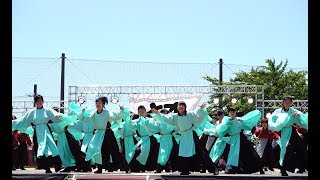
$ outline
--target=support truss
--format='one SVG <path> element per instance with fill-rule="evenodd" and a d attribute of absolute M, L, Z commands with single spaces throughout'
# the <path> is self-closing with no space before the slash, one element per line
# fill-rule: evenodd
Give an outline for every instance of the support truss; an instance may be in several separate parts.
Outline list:
<path fill-rule="evenodd" d="M 21 117 L 18 115 L 22 115 L 26 112 L 34 108 L 34 101 L 32 100 L 14 100 L 12 101 L 12 105 L 14 112 L 13 112 L 17 117 Z M 60 111 L 60 109 L 64 109 L 64 112 L 67 113 L 68 113 L 68 105 L 69 101 L 53 100 L 47 100 L 44 102 L 44 106 L 52 108 L 53 107 L 57 107 Z M 63 106 L 60 106 L 61 105 Z"/>
<path fill-rule="evenodd" d="M 258 101 L 258 104 L 257 109 L 261 109 L 263 108 L 268 111 L 274 111 L 274 110 L 282 107 L 282 100 L 265 100 L 263 101 Z M 308 100 L 293 100 L 292 105 L 293 108 L 303 111 L 308 109 Z"/>
<path fill-rule="evenodd" d="M 67 101 L 54 100 L 46 101 L 45 107 L 50 107 L 57 106 L 60 110 L 60 105 L 63 101 L 63 109 L 68 113 L 68 106 L 69 102 L 78 102 L 78 97 L 97 96 L 104 96 L 115 95 L 119 97 L 122 95 L 137 94 L 152 94 L 160 97 L 164 94 L 168 95 L 172 94 L 179 94 L 183 96 L 187 94 L 221 94 L 225 95 L 240 94 L 255 94 L 256 109 L 261 110 L 263 115 L 265 110 L 273 110 L 277 108 L 281 107 L 282 100 L 264 100 L 264 91 L 263 86 L 259 85 L 222 85 L 200 86 L 189 86 L 186 85 L 182 86 L 69 86 L 69 100 Z M 24 111 L 29 110 L 33 108 L 33 100 L 13 100 L 13 109 L 17 111 Z M 301 110 L 308 109 L 308 100 L 293 100 L 293 107 Z"/>
<path fill-rule="evenodd" d="M 87 94 L 143 94 L 147 93 L 158 94 L 166 94 L 189 93 L 194 93 L 211 94 L 215 93 L 224 94 L 263 94 L 263 86 L 257 85 L 219 85 L 213 86 L 214 85 L 210 86 L 69 86 L 69 93 L 70 97 L 73 95 L 81 95 L 83 96 Z"/>
<path fill-rule="evenodd" d="M 165 94 L 182 94 L 180 95 L 187 94 L 220 94 L 224 95 L 241 94 L 248 94 L 255 95 L 255 100 L 256 104 L 255 107 L 257 107 L 257 101 L 263 101 L 264 97 L 264 90 L 262 85 L 220 85 L 198 86 L 183 85 L 181 86 L 103 86 L 69 86 L 69 101 L 77 102 L 79 96 L 86 98 L 93 95 L 100 96 L 107 96 L 111 95 L 121 98 L 121 95 L 138 94 L 152 94 L 160 97 Z M 264 109 L 262 107 L 262 114 Z"/>

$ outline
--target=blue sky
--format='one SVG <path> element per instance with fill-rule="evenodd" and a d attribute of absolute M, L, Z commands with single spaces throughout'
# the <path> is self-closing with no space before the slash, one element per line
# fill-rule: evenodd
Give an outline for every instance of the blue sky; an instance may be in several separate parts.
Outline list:
<path fill-rule="evenodd" d="M 156 1 L 145 0 L 129 1 L 76 1 L 72 0 L 64 1 L 45 1 L 35 0 L 23 1 L 13 0 L 13 56 L 32 57 L 55 57 L 64 52 L 71 58 L 98 59 L 146 61 L 169 61 L 184 62 L 188 60 L 193 61 L 210 62 L 214 59 L 224 58 L 228 62 L 235 64 L 263 64 L 263 59 L 273 57 L 280 60 L 288 58 L 292 67 L 307 66 L 308 33 L 307 22 L 307 1 L 295 0 L 285 0 L 279 1 L 275 0 L 263 1 L 242 0 L 218 1 L 207 0 L 197 1 L 180 0 L 172 1 L 168 0 Z"/>
<path fill-rule="evenodd" d="M 118 73 L 112 73 L 106 77 L 108 81 L 95 81 L 100 77 L 96 73 L 94 68 L 88 70 L 88 65 L 71 59 L 100 59 L 112 61 L 143 62 L 170 62 L 183 63 L 187 62 L 202 63 L 213 63 L 208 65 L 200 64 L 194 67 L 207 71 L 217 63 L 219 58 L 223 58 L 226 64 L 263 65 L 266 58 L 274 58 L 279 62 L 286 59 L 290 60 L 288 66 L 294 68 L 306 68 L 308 64 L 308 8 L 308 1 L 294 0 L 270 0 L 266 1 L 238 0 L 221 1 L 213 0 L 202 0 L 198 1 L 184 0 L 165 0 L 159 1 L 141 0 L 131 1 L 127 0 L 111 1 L 104 0 L 88 1 L 62 0 L 48 1 L 33 0 L 23 1 L 13 0 L 12 19 L 12 51 L 13 57 L 46 57 L 59 58 L 63 52 L 71 61 L 67 68 L 72 68 L 75 72 L 67 71 L 69 84 L 84 83 L 124 84 L 129 85 L 130 83 L 141 84 L 191 84 L 199 78 L 190 66 L 173 65 L 174 69 L 187 68 L 189 81 L 183 83 L 183 78 L 157 82 L 151 77 L 143 74 L 143 80 L 136 81 L 117 78 Z M 23 96 L 25 92 L 32 92 L 33 84 L 38 83 L 39 88 L 46 92 L 48 96 L 59 97 L 59 91 L 53 90 L 52 83 L 38 78 L 37 73 L 44 74 L 39 76 L 44 79 L 54 79 L 55 87 L 59 86 L 60 72 L 59 64 L 55 63 L 49 74 L 44 68 L 55 60 L 39 60 L 13 59 L 13 96 Z M 142 64 L 142 70 L 131 71 L 129 65 L 123 72 L 119 63 L 116 66 L 122 74 L 130 75 L 151 67 L 156 69 L 158 65 L 150 65 Z M 106 70 L 110 70 L 110 63 L 105 63 Z M 225 71 L 237 68 L 229 66 Z M 95 62 L 94 66 L 99 66 L 99 62 Z M 82 77 L 81 83 L 77 80 Z M 217 66 L 213 70 L 218 71 Z M 192 79 L 193 75 L 198 77 Z M 81 71 L 78 75 L 76 71 Z M 52 93 L 48 89 L 52 89 Z"/>

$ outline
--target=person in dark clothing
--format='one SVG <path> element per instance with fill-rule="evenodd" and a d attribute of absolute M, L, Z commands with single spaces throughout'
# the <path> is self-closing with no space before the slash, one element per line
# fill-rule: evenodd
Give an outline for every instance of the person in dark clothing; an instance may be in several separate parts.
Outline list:
<path fill-rule="evenodd" d="M 258 141 L 259 142 L 258 146 L 258 150 L 257 150 L 259 155 L 262 160 L 262 165 L 264 166 L 264 170 L 267 171 L 267 166 L 269 170 L 274 171 L 273 169 L 275 166 L 275 159 L 273 150 L 272 145 L 273 140 L 277 141 L 280 138 L 278 134 L 273 131 L 268 129 L 268 120 L 267 118 L 263 118 L 261 121 L 262 128 L 257 128 L 253 135 Z"/>
<path fill-rule="evenodd" d="M 298 134 L 295 127 L 293 125 L 295 124 L 299 126 L 308 129 L 308 115 L 301 112 L 291 107 L 292 105 L 292 97 L 286 95 L 283 99 L 282 105 L 283 107 L 275 110 L 272 114 L 270 120 L 268 124 L 269 129 L 276 131 L 280 131 L 280 141 L 282 145 L 280 153 L 280 161 L 279 161 L 281 172 L 280 172 L 282 176 L 288 176 L 287 171 L 294 172 L 297 167 L 301 170 L 304 168 L 305 164 L 308 160 L 307 151 L 304 146 L 304 144 L 301 138 Z M 303 173 L 302 171 L 298 173 Z"/>
<path fill-rule="evenodd" d="M 12 170 L 16 170 L 16 167 L 18 159 L 18 149 L 19 145 L 18 136 L 18 130 L 14 130 L 13 132 L 12 130 Z M 12 120 L 17 119 L 15 115 L 12 114 Z M 12 109 L 13 111 L 13 106 Z"/>
<path fill-rule="evenodd" d="M 27 164 L 28 160 L 28 146 L 31 146 L 32 144 L 32 143 L 28 134 L 23 133 L 19 133 L 18 136 L 19 145 L 18 150 L 18 166 L 21 170 L 25 170 L 24 166 Z"/>

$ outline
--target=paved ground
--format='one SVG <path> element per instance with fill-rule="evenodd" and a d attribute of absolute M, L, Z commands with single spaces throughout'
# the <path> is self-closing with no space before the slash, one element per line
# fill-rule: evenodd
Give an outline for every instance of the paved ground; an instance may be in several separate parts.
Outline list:
<path fill-rule="evenodd" d="M 110 173 L 105 171 L 101 174 L 94 174 L 93 172 L 89 173 L 81 173 L 73 172 L 69 173 L 69 177 L 71 178 L 78 179 L 160 179 L 161 175 L 164 175 L 174 179 L 176 179 L 180 177 L 178 172 L 170 173 L 162 173 L 158 174 L 151 172 L 126 174 L 125 172 L 121 172 L 119 171 Z M 237 175 L 230 174 L 226 174 L 222 171 L 218 176 L 214 176 L 213 177 L 211 173 L 192 173 L 190 174 L 188 179 L 189 179 L 202 176 L 202 178 L 216 177 L 216 179 L 221 179 L 224 177 L 229 179 L 232 177 L 238 178 L 243 177 L 243 178 L 248 177 L 248 179 L 257 179 L 261 178 L 265 179 L 268 178 L 273 179 L 277 177 L 281 178 L 280 171 L 281 170 L 275 169 L 275 171 L 266 171 L 264 175 L 260 175 L 260 173 L 248 174 L 235 174 Z M 27 169 L 23 171 L 21 170 L 12 171 L 12 174 L 43 174 L 46 172 L 43 170 L 36 170 L 33 168 L 25 168 Z M 289 176 L 296 179 L 309 177 L 308 176 L 308 172 L 302 173 L 304 174 L 292 173 L 288 172 Z M 52 172 L 54 172 L 54 169 L 52 168 Z"/>

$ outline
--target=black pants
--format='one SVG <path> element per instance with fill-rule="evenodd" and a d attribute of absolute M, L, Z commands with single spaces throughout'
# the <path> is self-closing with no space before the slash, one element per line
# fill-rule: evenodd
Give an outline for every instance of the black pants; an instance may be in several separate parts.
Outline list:
<path fill-rule="evenodd" d="M 76 168 L 79 170 L 86 170 L 90 168 L 90 165 L 89 161 L 85 161 L 86 154 L 85 153 L 81 151 L 81 145 L 73 136 L 70 132 L 66 131 L 65 132 L 65 133 L 70 150 L 75 159 L 76 163 Z"/>
<path fill-rule="evenodd" d="M 206 143 L 208 139 L 209 136 L 204 134 L 200 137 L 199 142 L 199 143 L 203 149 L 204 148 L 206 147 Z"/>
<path fill-rule="evenodd" d="M 121 164 L 120 166 L 120 170 L 125 170 L 128 163 L 126 159 L 124 157 L 124 159 Z M 122 151 L 122 155 L 125 157 L 126 156 L 125 151 L 126 153 L 125 148 L 124 139 L 121 139 L 120 144 L 121 142 Z M 134 142 L 135 145 L 137 143 L 137 141 L 133 136 L 129 137 L 132 138 Z"/>
<path fill-rule="evenodd" d="M 228 159 L 228 155 L 230 150 L 230 145 L 228 144 L 226 144 L 225 148 L 220 158 L 221 159 L 223 159 L 226 163 Z M 226 169 L 226 165 L 222 164 L 221 163 L 220 165 L 218 160 L 219 168 L 223 169 L 221 170 Z"/>
<path fill-rule="evenodd" d="M 279 145 L 277 145 L 273 148 L 273 152 L 275 159 L 275 168 L 280 168 L 279 159 L 280 161 L 280 152 L 281 150 Z"/>
<path fill-rule="evenodd" d="M 292 127 L 292 133 L 288 144 L 286 148 L 286 152 L 283 163 L 283 168 L 288 171 L 293 173 L 295 170 L 295 168 L 304 169 L 306 168 L 306 162 L 308 162 L 308 158 L 307 151 L 304 144 L 302 139 L 301 138 L 297 133 L 294 127 Z"/>
<path fill-rule="evenodd" d="M 27 144 L 26 142 L 20 142 L 20 144 L 18 148 L 18 159 L 16 167 L 20 167 L 20 169 L 24 168 L 24 167 L 27 163 L 28 159 Z"/>
<path fill-rule="evenodd" d="M 108 169 L 108 165 L 110 160 L 110 154 L 112 158 L 112 169 L 114 170 L 118 170 L 120 167 L 120 163 L 122 163 L 125 158 L 119 151 L 119 149 L 114 133 L 111 129 L 106 129 L 104 138 L 101 149 L 102 157 L 102 167 L 105 167 L 103 168 Z M 129 169 L 129 165 L 125 162 L 126 169 Z"/>
<path fill-rule="evenodd" d="M 159 144 L 154 136 L 150 136 L 150 150 L 148 158 L 146 164 L 146 170 L 151 171 L 155 170 L 157 167 L 157 161 L 159 152 L 160 142 Z"/>
<path fill-rule="evenodd" d="M 262 166 L 271 168 L 275 168 L 276 167 L 275 158 L 275 153 L 273 152 L 272 145 L 270 141 L 268 141 L 264 150 L 263 155 L 261 159 L 262 159 Z"/>
<path fill-rule="evenodd" d="M 193 131 L 193 138 L 194 138 L 196 154 L 199 159 L 203 168 L 204 169 L 208 170 L 211 173 L 213 173 L 217 168 L 210 158 L 209 153 L 206 149 L 204 143 L 204 146 L 201 146 L 200 141 L 195 131 Z"/>
<path fill-rule="evenodd" d="M 56 167 L 60 167 L 62 166 L 62 162 L 59 155 L 58 155 L 54 157 L 49 156 L 49 157 L 42 156 L 38 158 L 37 156 L 38 144 L 36 132 L 36 128 L 34 128 L 33 142 L 34 144 L 34 151 L 36 159 L 37 165 L 38 165 L 38 169 L 43 169 L 48 170 L 53 164 Z M 49 125 L 48 128 L 50 129 Z M 51 135 L 52 137 L 52 134 Z"/>
<path fill-rule="evenodd" d="M 133 172 L 138 172 L 142 170 L 152 171 L 156 169 L 157 167 L 157 161 L 159 150 L 159 144 L 157 141 L 154 136 L 149 136 L 150 140 L 150 149 L 148 158 L 145 166 L 141 165 L 137 160 L 136 158 L 140 155 L 141 151 L 141 147 L 140 146 L 138 147 L 137 148 L 133 157 L 130 163 L 130 167 Z"/>
<path fill-rule="evenodd" d="M 215 165 L 212 161 L 205 147 L 201 146 L 198 136 L 194 130 L 193 133 L 193 139 L 195 144 L 195 148 L 196 154 L 190 157 L 184 157 L 178 156 L 177 165 L 177 170 L 181 172 L 198 171 L 202 170 L 200 169 L 202 168 L 207 170 L 211 173 L 212 173 L 217 169 Z"/>
<path fill-rule="evenodd" d="M 177 142 L 176 141 L 174 136 L 172 136 L 173 145 L 169 159 L 167 163 L 168 164 L 169 162 L 169 165 L 173 172 L 177 170 L 176 164 L 177 164 L 179 150 L 179 146 Z"/>
<path fill-rule="evenodd" d="M 13 146 L 12 148 L 12 168 L 19 168 L 18 157 L 19 159 L 18 147 L 14 148 Z"/>
<path fill-rule="evenodd" d="M 257 152 L 254 148 L 252 144 L 243 133 L 242 131 L 240 134 L 240 144 L 239 161 L 238 168 L 239 172 L 237 173 L 246 173 L 244 174 L 259 172 L 261 169 L 262 171 L 262 162 L 260 157 Z"/>

